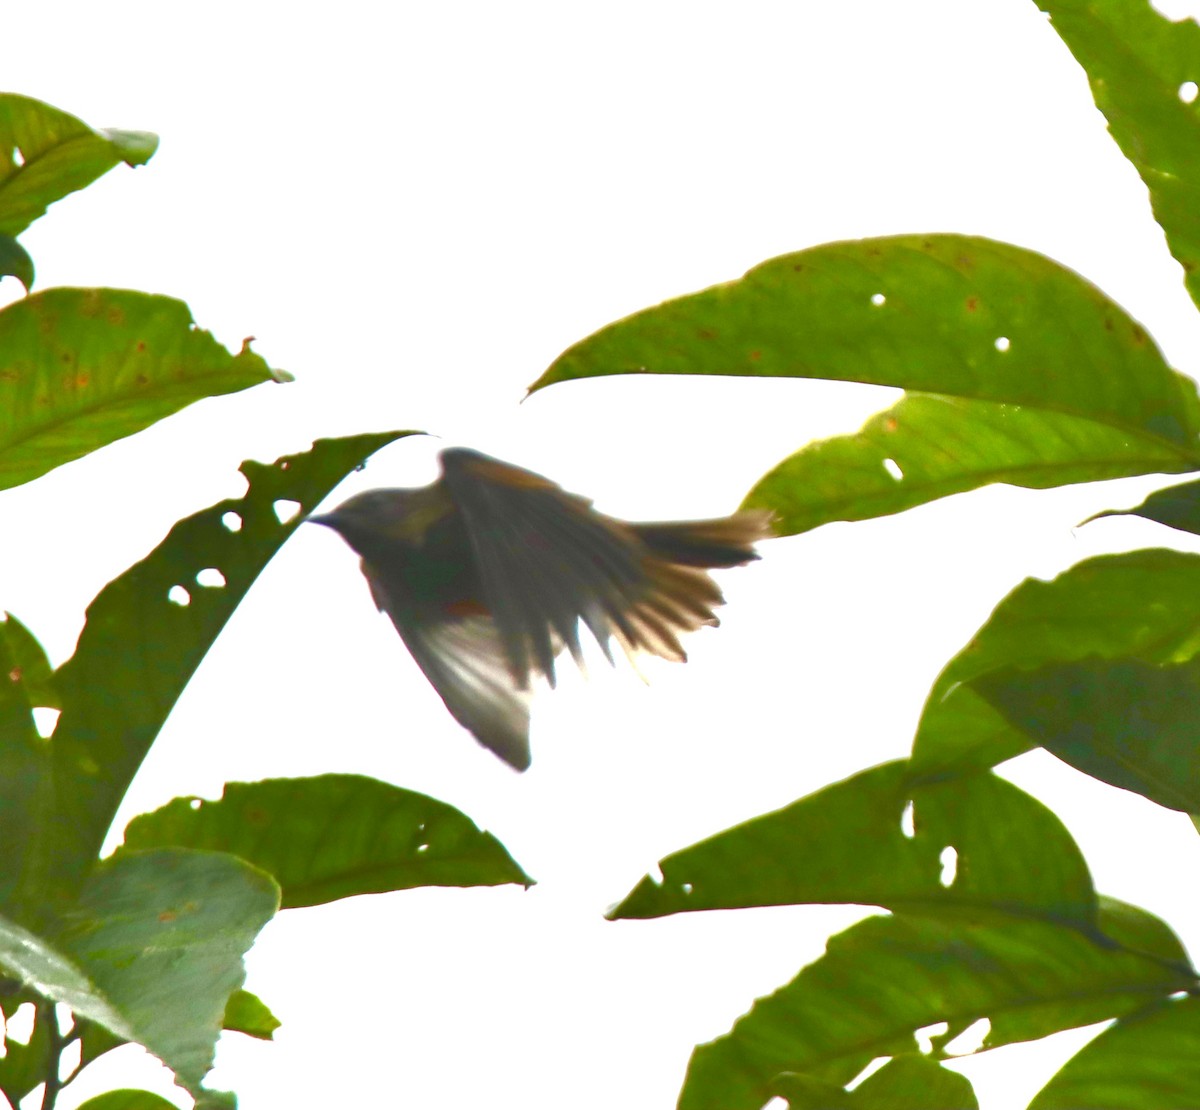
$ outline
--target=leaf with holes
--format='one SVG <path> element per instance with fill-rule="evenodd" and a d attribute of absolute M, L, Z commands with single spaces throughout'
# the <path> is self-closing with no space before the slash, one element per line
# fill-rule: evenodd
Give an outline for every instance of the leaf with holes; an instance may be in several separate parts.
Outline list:
<path fill-rule="evenodd" d="M 1158 13 L 1147 0 L 1108 0 L 1100 5 L 1091 0 L 1038 0 L 1038 6 L 1051 16 L 1052 25 L 1087 73 L 1095 103 L 1108 121 L 1110 133 L 1147 185 L 1155 217 L 1165 233 L 1169 249 L 1183 267 L 1186 285 L 1194 301 L 1200 302 L 1200 147 L 1200 120 L 1196 101 L 1196 83 L 1200 78 L 1200 29 L 1192 19 L 1175 22 Z"/>
<path fill-rule="evenodd" d="M 426 886 L 466 886 L 532 882 L 494 837 L 478 829 L 464 814 L 443 802 L 363 776 L 330 774 L 313 778 L 226 784 L 221 801 L 181 798 L 152 813 L 135 817 L 125 832 L 125 847 L 136 849 L 167 845 L 220 850 L 237 855 L 273 875 L 281 886 L 283 908 L 314 905 L 349 896 Z"/>
<path fill-rule="evenodd" d="M 43 1010 L 36 1020 L 27 1042 L 22 1043 L 7 1033 L 3 1041 L 4 1054 L 0 1059 L 0 1091 L 12 1107 L 18 1107 L 23 1098 L 45 1081 L 46 1066 L 51 1050 L 46 1020 L 57 1020 Z M 31 1000 L 31 1004 L 36 1005 L 36 1001 Z"/>
<path fill-rule="evenodd" d="M 735 281 L 665 303 L 610 325 L 566 351 L 531 388 L 587 377 L 633 373 L 800 377 L 858 381 L 903 388 L 918 394 L 867 425 L 861 434 L 808 447 L 761 481 L 746 503 L 776 510 L 784 534 L 829 521 L 881 515 L 997 480 L 1038 487 L 1150 472 L 1179 472 L 1200 468 L 1200 405 L 1193 382 L 1169 368 L 1143 328 L 1084 278 L 1040 255 L 988 239 L 933 234 L 835 243 L 770 260 Z"/>
<path fill-rule="evenodd" d="M 235 392 L 263 382 L 291 380 L 288 375 L 272 369 L 246 346 L 233 356 L 207 332 L 197 329 L 187 305 L 171 298 L 124 290 L 56 288 L 29 296 L 0 310 L 0 489 L 18 485 L 100 447 L 141 430 L 201 398 Z"/>
<path fill-rule="evenodd" d="M 13 617 L 9 616 L 0 624 L 0 726 L 0 844 L 21 845 L 21 851 L 0 852 L 0 905 L 10 917 L 24 918 L 19 906 L 13 902 L 15 889 L 26 884 L 31 891 L 44 882 L 52 867 L 46 841 L 36 834 L 41 820 L 55 811 L 54 790 L 50 751 L 37 734 L 32 713 L 33 707 L 58 700 L 46 694 L 50 686 L 50 666 L 43 650 L 31 633 Z"/>
<path fill-rule="evenodd" d="M 1135 659 L 1105 660 L 1089 659 L 1028 670 L 1012 667 L 984 674 L 972 682 L 973 688 L 1001 712 L 1011 724 L 1069 765 L 1106 783 L 1140 794 L 1158 804 L 1185 812 L 1200 812 L 1200 657 L 1179 664 L 1154 666 Z"/>
<path fill-rule="evenodd" d="M 88 185 L 121 162 L 134 167 L 146 163 L 157 149 L 158 137 L 148 132 L 115 130 L 97 131 L 71 115 L 32 98 L 8 93 L 0 94 L 0 234 L 17 236 L 44 213 L 50 204 Z"/>
<path fill-rule="evenodd" d="M 1115 941 L 1098 945 L 1075 929 L 1019 918 L 999 925 L 892 915 L 870 918 L 830 939 L 824 956 L 770 996 L 758 1000 L 727 1034 L 694 1050 L 678 1104 L 680 1110 L 757 1110 L 769 1100 L 776 1077 L 795 1071 L 844 1085 L 874 1058 L 912 1050 L 914 1031 L 942 1021 L 955 1025 L 987 1019 L 991 1024 L 982 1049 L 1035 1038 L 1139 1010 L 1150 1000 L 1195 987 L 1197 978 L 1189 966 L 1127 949 Z M 1108 926 L 1108 905 L 1101 910 L 1101 925 Z"/>
<path fill-rule="evenodd" d="M 1003 600 L 972 639 L 945 667 L 928 696 L 914 743 L 912 761 L 918 779 L 993 766 L 1036 746 L 1036 738 L 1016 727 L 973 686 L 980 676 L 1009 667 L 1031 668 L 1079 662 L 1090 657 L 1112 660 L 1134 658 L 1150 664 L 1182 663 L 1200 652 L 1200 556 L 1164 549 L 1151 549 L 1088 559 L 1050 581 L 1027 579 Z"/>
<path fill-rule="evenodd" d="M 781 463 L 756 483 L 741 507 L 771 509 L 779 534 L 797 534 L 836 520 L 863 520 L 900 511 L 997 481 L 1036 489 L 1158 471 L 1195 470 L 1198 460 L 1180 454 L 1179 446 L 1129 434 L 1129 430 L 1071 414 L 961 398 L 910 394 L 891 408 L 871 418 L 858 433 L 814 442 Z"/>
<path fill-rule="evenodd" d="M 33 749 L 35 756 L 49 747 L 49 759 L 30 757 L 19 778 L 0 777 L 0 815 L 11 805 L 27 814 L 21 837 L 25 864 L 10 909 L 26 923 L 56 914 L 56 899 L 67 898 L 96 857 L 123 794 L 184 686 L 258 574 L 301 522 L 297 517 L 281 525 L 274 506 L 280 500 L 296 501 L 306 514 L 374 451 L 409 433 L 390 432 L 316 442 L 310 451 L 282 458 L 270 465 L 249 461 L 240 468 L 250 486 L 244 497 L 225 500 L 177 523 L 155 551 L 106 586 L 92 602 L 74 655 L 56 672 L 54 683 L 63 710 L 51 743 Z M 197 576 L 211 567 L 225 580 L 222 588 L 194 589 Z M 189 605 L 172 604 L 167 595 L 175 586 L 189 591 Z M 1 876 L 8 857 L 0 855 Z"/>
<path fill-rule="evenodd" d="M 1115 1110 L 1191 1110 L 1200 1105 L 1200 996 L 1174 999 L 1124 1018 L 1100 1034 L 1068 1061 L 1031 1102 L 1027 1110 L 1077 1110 L 1081 1107 L 1103 1107 Z"/>
<path fill-rule="evenodd" d="M 647 918 L 688 911 L 804 903 L 845 903 L 883 906 L 897 912 L 945 916 L 962 913 L 978 921 L 990 916 L 1039 918 L 1093 932 L 1097 913 L 1096 898 L 1085 862 L 1067 830 L 1050 810 L 1016 787 L 988 773 L 913 787 L 908 761 L 898 761 L 865 771 L 783 808 L 718 834 L 660 861 L 661 882 L 648 876 L 607 916 L 611 918 Z M 942 865 L 951 848 L 957 865 L 951 882 Z M 902 829 L 902 820 L 911 801 L 911 836 Z"/>
<path fill-rule="evenodd" d="M 78 992 L 66 996 L 40 985 L 37 989 L 126 1039 L 143 1045 L 165 1063 L 194 1097 L 202 1096 L 201 1081 L 210 1069 L 228 1000 L 244 981 L 243 955 L 278 907 L 278 887 L 268 875 L 231 856 L 220 853 L 165 849 L 140 853 L 126 853 L 99 864 L 83 886 L 79 897 L 55 924 L 54 945 L 87 975 L 88 992 L 81 1007 Z"/>
<path fill-rule="evenodd" d="M 1110 510 L 1099 513 L 1082 523 L 1088 523 L 1099 518 L 1127 515 L 1136 515 L 1168 526 L 1175 529 L 1200 535 L 1200 482 L 1189 482 L 1159 490 L 1151 494 L 1137 507 L 1125 510 Z"/>

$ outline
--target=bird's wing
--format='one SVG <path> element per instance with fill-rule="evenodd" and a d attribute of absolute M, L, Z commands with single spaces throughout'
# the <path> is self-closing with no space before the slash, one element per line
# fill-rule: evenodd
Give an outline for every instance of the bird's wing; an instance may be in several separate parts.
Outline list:
<path fill-rule="evenodd" d="M 487 615 L 469 615 L 441 621 L 421 621 L 408 619 L 403 599 L 392 598 L 383 575 L 377 574 L 365 559 L 362 568 L 378 608 L 388 614 L 410 652 L 455 719 L 483 745 L 520 772 L 530 766 L 529 726 L 531 694 L 527 688 L 519 688 L 506 664 L 506 657 L 495 622 Z"/>
<path fill-rule="evenodd" d="M 541 672 L 554 684 L 554 657 L 564 644 L 580 659 L 579 624 L 583 620 L 607 654 L 609 637 L 615 634 L 624 643 L 641 638 L 625 616 L 644 588 L 642 544 L 628 525 L 592 510 L 590 502 L 533 473 L 467 449 L 448 449 L 442 453 L 443 482 L 463 521 L 477 564 L 484 596 L 518 687 L 526 685 L 530 672 Z"/>

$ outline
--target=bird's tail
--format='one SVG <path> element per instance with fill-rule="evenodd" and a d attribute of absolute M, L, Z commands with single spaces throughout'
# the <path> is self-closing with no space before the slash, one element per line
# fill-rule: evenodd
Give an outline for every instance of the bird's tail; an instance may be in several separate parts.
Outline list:
<path fill-rule="evenodd" d="M 773 536 L 772 515 L 768 510 L 744 510 L 729 517 L 710 520 L 632 524 L 631 528 L 654 556 L 668 562 L 695 567 L 727 568 L 742 565 L 759 557 L 753 548 L 754 542 Z"/>
<path fill-rule="evenodd" d="M 773 534 L 770 513 L 756 510 L 738 513 L 728 518 L 687 522 L 629 524 L 643 546 L 642 581 L 627 607 L 611 614 L 614 636 L 630 656 L 643 650 L 669 660 L 683 661 L 687 658 L 678 635 L 720 623 L 714 610 L 725 601 L 720 589 L 704 568 L 726 568 L 741 565 L 758 558 L 752 544 Z"/>

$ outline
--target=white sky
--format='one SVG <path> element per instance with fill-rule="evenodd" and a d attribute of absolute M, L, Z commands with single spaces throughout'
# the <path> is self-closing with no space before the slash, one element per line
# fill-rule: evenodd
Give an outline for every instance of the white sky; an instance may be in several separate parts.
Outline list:
<path fill-rule="evenodd" d="M 1200 326 L 1134 173 L 1106 134 L 1081 72 L 1029 0 L 691 3 L 344 3 L 331 7 L 215 2 L 202 5 L 44 0 L 4 12 L 4 88 L 42 98 L 96 125 L 157 130 L 163 145 L 147 169 L 118 171 L 58 206 L 25 236 L 40 284 L 114 285 L 178 295 L 229 346 L 255 334 L 257 351 L 299 380 L 201 404 L 150 431 L 4 496 L 5 518 L 21 538 L 0 550 L 0 602 L 37 632 L 57 662 L 71 653 L 88 599 L 185 515 L 241 489 L 236 463 L 306 448 L 312 438 L 410 426 L 442 435 L 390 447 L 344 489 L 426 482 L 445 442 L 462 442 L 544 472 L 619 516 L 654 518 L 724 514 L 770 465 L 811 438 L 853 430 L 892 394 L 841 383 L 623 379 L 567 385 L 518 404 L 524 389 L 564 347 L 623 314 L 740 274 L 765 258 L 839 238 L 934 230 L 984 234 L 1040 250 L 1084 273 L 1143 322 L 1182 371 L 1200 370 Z M 1132 519 L 1072 527 L 1094 510 L 1134 503 L 1164 478 L 1035 493 L 996 486 L 881 521 L 829 527 L 767 546 L 761 564 L 723 577 L 729 603 L 721 630 L 695 636 L 688 667 L 647 666 L 648 688 L 628 671 L 573 683 L 537 708 L 532 771 L 516 776 L 454 725 L 369 600 L 352 555 L 326 530 L 301 530 L 264 574 L 185 694 L 132 791 L 125 817 L 184 793 L 218 794 L 223 781 L 338 771 L 370 774 L 451 802 L 498 836 L 540 884 L 533 889 L 419 890 L 286 913 L 269 926 L 249 958 L 249 983 L 285 1022 L 272 1046 L 228 1037 L 211 1082 L 238 1090 L 243 1110 L 288 1106 L 661 1108 L 673 1105 L 692 1045 L 724 1032 L 755 997 L 784 983 L 860 910 L 806 906 L 611 924 L 600 917 L 663 855 L 906 750 L 931 680 L 1011 587 L 1099 552 L 1180 540 Z M 1054 807 L 1083 846 L 1100 889 L 1160 913 L 1200 952 L 1192 894 L 1200 848 L 1187 820 L 1031 754 L 1003 770 Z M 1068 1033 L 1054 1050 L 1011 1048 L 963 1062 L 986 1110 L 1021 1106 L 1081 1036 Z M 135 1049 L 121 1049 L 93 1085 L 70 1088 L 64 1110 L 108 1084 L 167 1086 Z"/>

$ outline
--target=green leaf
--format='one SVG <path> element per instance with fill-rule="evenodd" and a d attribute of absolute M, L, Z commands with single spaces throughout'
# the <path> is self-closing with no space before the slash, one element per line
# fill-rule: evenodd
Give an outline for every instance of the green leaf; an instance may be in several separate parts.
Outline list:
<path fill-rule="evenodd" d="M 1200 998 L 1192 997 L 1168 1001 L 1120 1020 L 1089 1043 L 1062 1068 L 1030 1103 L 1029 1110 L 1077 1110 L 1081 1107 L 1101 1107 L 1105 1110 L 1191 1110 L 1200 1105 Z"/>
<path fill-rule="evenodd" d="M 1086 71 L 1097 106 L 1107 119 L 1111 134 L 1149 189 L 1154 215 L 1165 232 L 1169 248 L 1184 269 L 1185 282 L 1194 301 L 1200 302 L 1200 137 L 1199 107 L 1184 96 L 1183 87 L 1200 76 L 1200 30 L 1192 19 L 1174 22 L 1157 13 L 1146 0 L 1038 0 L 1039 7 L 1051 15 L 1053 26 Z"/>
<path fill-rule="evenodd" d="M 167 849 L 141 853 L 126 853 L 100 864 L 85 882 L 79 901 L 59 921 L 56 945 L 89 976 L 92 994 L 118 1015 L 116 1022 L 93 1010 L 81 1009 L 68 997 L 39 988 L 40 992 L 105 1025 L 111 1032 L 145 1046 L 171 1068 L 191 1094 L 199 1095 L 201 1081 L 210 1068 L 227 1001 L 244 981 L 243 955 L 278 907 L 278 889 L 269 876 L 227 854 Z"/>
<path fill-rule="evenodd" d="M 945 668 L 930 692 L 919 724 L 913 751 L 914 773 L 930 777 L 992 766 L 1035 746 L 1034 738 L 1016 728 L 973 687 L 979 676 L 1011 666 L 1030 668 L 1082 661 L 1092 655 L 1107 660 L 1134 657 L 1148 663 L 1184 662 L 1200 651 L 1200 556 L 1160 548 L 1087 559 L 1051 581 L 1026 580 L 1004 599 L 976 635 Z"/>
<path fill-rule="evenodd" d="M 27 292 L 33 285 L 35 273 L 32 259 L 19 242 L 13 237 L 0 233 L 0 279 L 6 276 L 15 276 Z"/>
<path fill-rule="evenodd" d="M 54 202 L 74 191 L 83 188 L 121 162 L 134 166 L 145 164 L 157 149 L 158 139 L 152 133 L 136 131 L 96 131 L 77 118 L 34 99 L 9 93 L 0 95 L 0 234 L 18 236 Z"/>
<path fill-rule="evenodd" d="M 978 1110 L 978 1103 L 970 1082 L 964 1076 L 943 1067 L 934 1060 L 917 1054 L 904 1054 L 893 1058 L 883 1067 L 866 1078 L 855 1090 L 849 1105 L 852 1110 L 936 1110 Z"/>
<path fill-rule="evenodd" d="M 870 918 L 830 939 L 825 955 L 769 997 L 758 1000 L 729 1033 L 694 1050 L 678 1105 L 681 1110 L 759 1110 L 771 1096 L 773 1081 L 784 1072 L 798 1071 L 846 1082 L 836 1071 L 853 1076 L 874 1057 L 898 1054 L 897 1046 L 917 1030 L 940 1021 L 964 1023 L 988 1017 L 991 1027 L 983 1048 L 1036 1038 L 1137 1010 L 1151 1000 L 1196 986 L 1194 972 L 1108 944 L 1093 943 L 1076 930 L 1042 922 L 1015 920 L 999 925 L 899 916 Z"/>
<path fill-rule="evenodd" d="M 776 1077 L 771 1086 L 772 1094 L 787 1101 L 789 1110 L 853 1110 L 852 1096 L 840 1085 L 805 1074 L 786 1072 Z"/>
<path fill-rule="evenodd" d="M 1099 518 L 1123 515 L 1137 515 L 1185 532 L 1200 534 L 1200 482 L 1191 482 L 1173 486 L 1154 492 L 1135 508 L 1126 510 L 1110 510 L 1099 513 L 1082 523 L 1087 523 Z"/>
<path fill-rule="evenodd" d="M 235 990 L 227 1001 L 223 1017 L 222 1028 L 229 1031 L 237 1031 L 260 1040 L 272 1040 L 274 1031 L 282 1024 L 261 1000 L 253 993 L 243 990 Z"/>
<path fill-rule="evenodd" d="M 269 465 L 250 461 L 241 466 L 250 488 L 244 497 L 225 500 L 177 523 L 154 552 L 107 585 L 92 602 L 75 654 L 56 673 L 54 682 L 63 710 L 50 744 L 38 742 L 29 725 L 16 755 L 0 744 L 0 771 L 6 760 L 17 761 L 15 777 L 0 776 L 0 821 L 10 805 L 21 815 L 21 859 L 0 854 L 0 882 L 19 883 L 8 910 L 27 924 L 53 917 L 97 855 L 129 782 L 191 675 L 261 570 L 309 512 L 347 475 L 378 449 L 409 432 L 389 432 L 316 442 L 310 452 L 284 457 Z M 220 588 L 197 586 L 199 572 L 218 569 L 226 583 Z M 282 524 L 276 513 L 276 502 L 298 504 L 301 513 Z M 188 605 L 175 604 L 167 595 L 175 586 L 187 590 Z M 0 740 L 3 735 L 3 688 L 0 684 Z M 18 711 L 13 728 L 26 728 Z"/>
<path fill-rule="evenodd" d="M 11 917 L 24 916 L 14 901 L 14 892 L 25 876 L 31 890 L 53 873 L 53 864 L 48 855 L 49 844 L 37 833 L 44 814 L 49 819 L 56 807 L 49 746 L 37 735 L 31 710 L 33 705 L 52 699 L 38 696 L 40 691 L 48 688 L 49 663 L 36 639 L 14 618 L 10 616 L 0 626 L 0 844 L 21 845 L 21 852 L 0 852 L 0 904 Z"/>
<path fill-rule="evenodd" d="M 1192 452 L 1182 452 L 1176 444 L 1084 416 L 1038 408 L 935 395 L 907 395 L 891 408 L 869 419 L 858 433 L 814 442 L 782 462 L 756 483 L 741 507 L 771 509 L 777 534 L 797 534 L 836 520 L 858 521 L 902 511 L 936 499 L 999 481 L 1034 489 L 1148 473 L 1195 470 L 1200 462 Z"/>
<path fill-rule="evenodd" d="M 1144 909 L 1101 894 L 1100 903 L 1104 934 L 1125 950 L 1140 953 L 1162 962 L 1184 968 L 1190 968 L 1188 953 L 1176 935 L 1164 921 Z"/>
<path fill-rule="evenodd" d="M 609 918 L 646 918 L 687 911 L 801 903 L 875 904 L 900 912 L 948 916 L 958 912 L 979 921 L 986 914 L 1046 919 L 1094 933 L 1098 904 L 1084 860 L 1066 829 L 1050 810 L 1014 786 L 988 773 L 913 788 L 907 761 L 900 761 L 867 770 L 781 809 L 728 830 L 660 861 L 662 882 L 648 876 L 609 914 Z M 942 856 L 947 848 L 955 850 L 954 881 L 942 882 Z M 913 836 L 902 832 L 902 817 L 911 800 Z"/>
<path fill-rule="evenodd" d="M 272 369 L 246 346 L 233 356 L 208 333 L 196 328 L 187 305 L 167 297 L 122 290 L 55 288 L 23 298 L 0 312 L 0 489 L 18 485 L 113 441 L 135 433 L 201 398 L 239 391 L 262 382 L 288 380 L 288 375 Z"/>
<path fill-rule="evenodd" d="M 61 708 L 61 704 L 54 686 L 53 669 L 43 647 L 29 629 L 10 613 L 6 613 L 3 624 L 5 641 L 11 654 L 11 667 L 8 672 L 8 681 L 20 690 L 23 701 L 31 707 Z"/>
<path fill-rule="evenodd" d="M 1132 659 L 1114 661 L 1093 659 L 1030 670 L 1007 668 L 978 677 L 972 685 L 1014 725 L 1070 766 L 1108 783 L 1140 794 L 1161 805 L 1185 812 L 1200 811 L 1200 658 L 1179 664 L 1155 666 Z"/>
<path fill-rule="evenodd" d="M 104 1093 L 87 1100 L 79 1106 L 77 1110 L 178 1110 L 175 1104 L 149 1091 L 133 1089 L 121 1089 Z"/>
<path fill-rule="evenodd" d="M 227 784 L 219 802 L 183 797 L 152 813 L 136 817 L 126 829 L 125 846 L 133 849 L 167 845 L 214 849 L 238 855 L 274 876 L 283 890 L 283 908 L 315 905 L 344 897 L 424 886 L 466 886 L 532 882 L 493 836 L 480 830 L 457 809 L 429 797 L 363 776 L 331 774 L 313 778 Z"/>
<path fill-rule="evenodd" d="M 901 387 L 919 394 L 871 421 L 859 436 L 841 437 L 803 450 L 761 481 L 746 504 L 775 509 L 784 534 L 836 519 L 857 519 L 901 510 L 937 497 L 998 480 L 1037 487 L 1141 473 L 1183 471 L 1200 468 L 1200 408 L 1194 383 L 1169 368 L 1143 328 L 1082 277 L 1042 256 L 988 239 L 929 234 L 835 243 L 767 261 L 743 278 L 656 306 L 610 325 L 566 351 L 530 389 L 578 378 L 627 373 L 813 377 Z M 892 479 L 884 460 L 898 465 L 904 477 Z"/>

